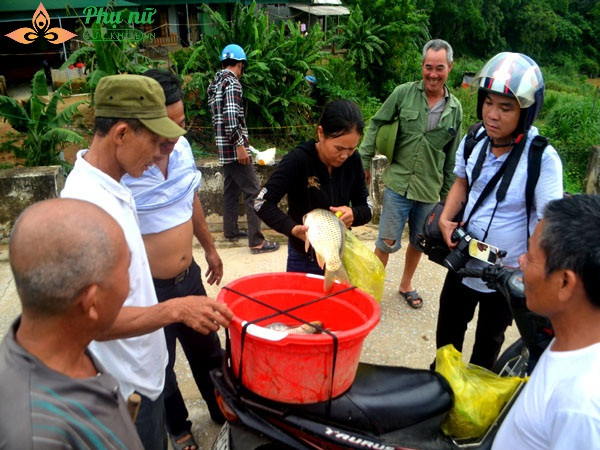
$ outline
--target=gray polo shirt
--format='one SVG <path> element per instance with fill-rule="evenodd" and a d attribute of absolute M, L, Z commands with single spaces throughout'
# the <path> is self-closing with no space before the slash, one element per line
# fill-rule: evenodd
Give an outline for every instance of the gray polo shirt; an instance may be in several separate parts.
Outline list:
<path fill-rule="evenodd" d="M 16 342 L 15 334 L 20 322 L 20 316 L 13 324 L 0 346 L 0 448 L 25 450 L 30 449 L 69 449 L 74 448 L 97 449 L 143 449 L 135 428 L 128 414 L 125 403 L 120 395 L 118 382 L 106 372 L 99 362 L 89 355 L 98 371 L 98 376 L 82 379 L 74 379 L 50 369 Z"/>

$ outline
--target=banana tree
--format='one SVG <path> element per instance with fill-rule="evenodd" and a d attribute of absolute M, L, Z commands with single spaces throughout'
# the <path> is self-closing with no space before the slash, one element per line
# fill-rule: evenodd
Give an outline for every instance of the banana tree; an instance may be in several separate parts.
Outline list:
<path fill-rule="evenodd" d="M 79 61 L 84 62 L 90 71 L 88 78 L 88 83 L 92 96 L 98 83 L 102 77 L 122 73 L 139 74 L 152 67 L 157 67 L 165 62 L 161 60 L 154 60 L 147 57 L 139 52 L 137 43 L 127 42 L 124 40 L 117 41 L 97 39 L 74 51 L 62 65 L 60 69 L 65 69 L 71 65 Z M 106 33 L 106 29 L 98 22 L 94 22 L 91 27 L 91 36 L 101 36 Z"/>
<path fill-rule="evenodd" d="M 49 95 L 44 72 L 41 70 L 35 73 L 31 83 L 31 96 L 26 102 L 20 102 L 8 96 L 0 96 L 0 114 L 12 127 L 16 132 L 12 143 L 5 144 L 4 148 L 11 148 L 16 158 L 25 158 L 25 166 L 39 166 L 61 164 L 66 164 L 62 155 L 62 146 L 66 143 L 74 143 L 85 144 L 86 140 L 80 135 L 74 131 L 64 128 L 78 112 L 77 107 L 88 100 L 83 100 L 70 105 L 58 113 L 58 105 L 70 91 L 69 83 L 65 83 L 57 89 L 49 100 L 44 99 Z M 16 145 L 16 141 L 22 141 L 21 145 Z"/>
<path fill-rule="evenodd" d="M 186 64 L 178 69 L 180 74 L 190 78 L 185 84 L 188 114 L 208 120 L 209 116 L 205 102 L 198 104 L 198 98 L 205 99 L 207 86 L 220 66 L 220 51 L 226 45 L 233 42 L 241 44 L 245 49 L 249 63 L 243 78 L 244 94 L 248 126 L 257 130 L 267 128 L 284 130 L 289 135 L 306 132 L 306 124 L 313 124 L 318 112 L 314 107 L 315 99 L 311 97 L 311 89 L 304 77 L 309 73 L 322 80 L 332 76 L 322 64 L 325 54 L 322 49 L 326 44 L 325 36 L 319 27 L 312 27 L 307 35 L 300 32 L 300 25 L 291 21 L 283 22 L 270 22 L 266 11 L 255 3 L 245 6 L 239 2 L 234 5 L 230 21 L 206 5 L 201 6 L 216 32 L 213 36 L 205 33 L 194 47 Z"/>
<path fill-rule="evenodd" d="M 341 33 L 333 37 L 333 42 L 338 46 L 347 50 L 347 59 L 353 63 L 359 70 L 371 70 L 371 66 L 374 62 L 381 67 L 385 51 L 390 45 L 385 41 L 390 25 L 379 25 L 372 17 L 365 17 L 360 7 L 357 5 L 350 14 L 346 26 L 341 29 Z"/>

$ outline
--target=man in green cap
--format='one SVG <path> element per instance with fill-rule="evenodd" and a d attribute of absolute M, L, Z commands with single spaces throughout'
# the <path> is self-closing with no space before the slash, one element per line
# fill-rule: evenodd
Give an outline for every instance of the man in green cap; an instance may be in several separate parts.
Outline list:
<path fill-rule="evenodd" d="M 129 274 L 131 289 L 112 327 L 102 336 L 90 344 L 90 348 L 105 367 L 119 382 L 121 394 L 127 399 L 134 391 L 141 395 L 142 401 L 135 425 L 145 449 L 166 449 L 163 394 L 165 369 L 168 360 L 163 327 L 172 323 L 182 322 L 197 331 L 205 334 L 228 325 L 233 315 L 226 306 L 204 296 L 181 297 L 158 303 L 144 245 L 138 224 L 137 214 L 131 191 L 119 182 L 125 173 L 138 178 L 153 162 L 154 155 L 160 153 L 160 143 L 166 138 L 177 138 L 186 131 L 168 118 L 163 90 L 159 83 L 148 77 L 133 75 L 116 75 L 102 78 L 95 92 L 95 123 L 94 136 L 89 149 L 78 152 L 74 168 L 67 179 L 61 196 L 87 200 L 106 210 L 122 227 L 131 255 Z"/>

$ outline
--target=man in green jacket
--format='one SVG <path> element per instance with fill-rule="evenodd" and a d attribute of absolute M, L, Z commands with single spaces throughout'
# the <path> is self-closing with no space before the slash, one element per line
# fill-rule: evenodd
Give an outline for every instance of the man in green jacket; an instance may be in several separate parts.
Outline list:
<path fill-rule="evenodd" d="M 423 300 L 412 285 L 412 278 L 422 255 L 416 247 L 416 235 L 420 232 L 423 222 L 435 203 L 445 198 L 454 180 L 453 172 L 455 153 L 461 138 L 462 108 L 457 98 L 451 94 L 445 84 L 453 64 L 453 49 L 445 40 L 433 39 L 424 46 L 422 54 L 422 80 L 403 84 L 395 88 L 379 110 L 371 119 L 364 139 L 359 149 L 369 186 L 371 178 L 371 162 L 375 152 L 376 137 L 380 127 L 398 119 L 399 125 L 390 165 L 383 174 L 385 189 L 375 253 L 385 266 L 391 253 L 398 251 L 401 246 L 401 238 L 407 219 L 409 223 L 410 239 L 412 245 L 408 245 L 402 278 L 399 285 L 399 293 L 412 308 L 422 308 Z"/>

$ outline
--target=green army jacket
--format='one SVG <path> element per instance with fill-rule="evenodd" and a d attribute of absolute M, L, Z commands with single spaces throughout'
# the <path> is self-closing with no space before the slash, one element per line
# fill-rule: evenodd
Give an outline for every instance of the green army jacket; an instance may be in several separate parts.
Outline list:
<path fill-rule="evenodd" d="M 372 118 L 359 150 L 364 170 L 370 170 L 372 158 L 375 154 L 375 141 L 379 127 L 399 118 L 399 128 L 392 160 L 383 175 L 384 184 L 394 191 L 412 200 L 429 203 L 434 203 L 446 197 L 455 178 L 453 172 L 456 151 L 461 140 L 462 107 L 457 98 L 451 93 L 437 126 L 429 131 L 425 131 L 427 127 L 429 107 L 423 80 L 402 84 L 395 89 Z"/>

